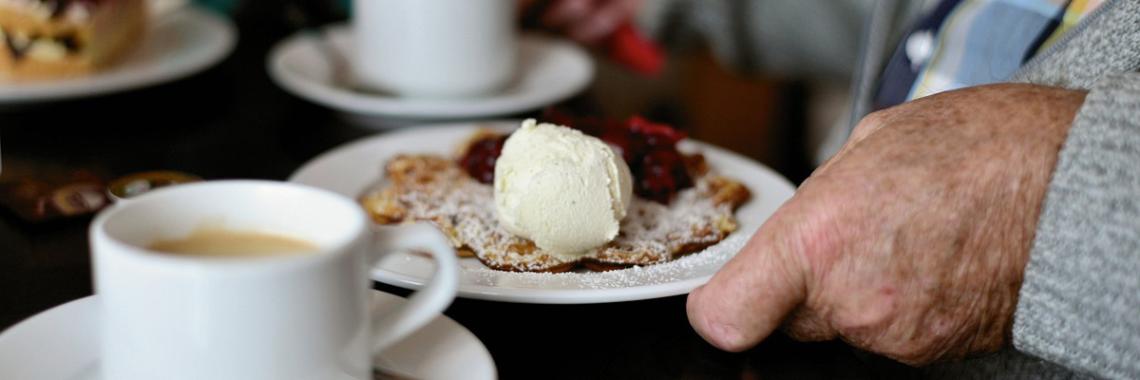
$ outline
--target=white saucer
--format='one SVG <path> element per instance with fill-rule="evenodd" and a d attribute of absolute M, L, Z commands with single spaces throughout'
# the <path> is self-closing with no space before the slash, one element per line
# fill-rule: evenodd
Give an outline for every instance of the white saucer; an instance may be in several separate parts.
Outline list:
<path fill-rule="evenodd" d="M 702 284 L 742 247 L 750 235 L 785 201 L 795 192 L 793 186 L 777 173 L 749 159 L 717 147 L 687 139 L 681 143 L 681 150 L 702 152 L 713 169 L 742 181 L 752 192 L 752 198 L 735 213 L 741 227 L 725 240 L 701 252 L 667 263 L 600 273 L 516 273 L 490 270 L 474 258 L 462 259 L 458 294 L 462 297 L 512 302 L 566 304 L 614 302 L 655 298 L 684 294 Z M 370 137 L 338 147 L 311 160 L 292 175 L 290 181 L 327 189 L 356 199 L 378 182 L 384 163 L 399 153 L 430 153 L 450 155 L 477 127 L 492 127 L 506 131 L 517 127 L 519 122 L 464 123 L 417 127 Z M 386 256 L 371 273 L 374 280 L 400 287 L 419 288 L 431 275 L 434 265 L 430 259 L 417 255 L 397 252 Z"/>
<path fill-rule="evenodd" d="M 322 41 L 317 33 L 300 33 L 280 42 L 271 52 L 268 59 L 268 69 L 273 79 L 286 90 L 315 103 L 353 115 L 358 119 L 364 119 L 435 120 L 473 118 L 512 114 L 537 109 L 570 97 L 584 89 L 593 77 L 593 62 L 583 49 L 568 41 L 535 35 L 523 34 L 519 41 L 519 71 L 513 83 L 507 88 L 495 94 L 476 98 L 438 99 L 406 98 L 389 95 L 362 93 L 335 84 L 333 73 L 336 61 L 322 53 L 321 43 L 341 52 L 342 57 L 348 57 L 353 42 L 350 30 L 345 24 L 327 27 Z"/>
<path fill-rule="evenodd" d="M 0 378 L 29 380 L 98 379 L 98 351 L 97 310 L 99 303 L 94 295 L 61 305 L 34 316 L 12 327 L 0 334 Z M 417 332 L 379 354 L 375 361 L 381 367 L 422 379 L 496 379 L 497 373 L 493 360 L 484 346 L 473 334 L 451 319 L 441 315 Z M 406 302 L 404 298 L 377 291 L 373 291 L 373 309 Z"/>
<path fill-rule="evenodd" d="M 192 7 L 186 7 L 157 18 L 138 48 L 113 67 L 86 76 L 64 79 L 14 83 L 0 82 L 0 105 L 8 105 L 82 97 L 128 90 L 180 79 L 214 65 L 228 54 L 235 45 L 237 31 L 229 20 L 212 12 Z"/>

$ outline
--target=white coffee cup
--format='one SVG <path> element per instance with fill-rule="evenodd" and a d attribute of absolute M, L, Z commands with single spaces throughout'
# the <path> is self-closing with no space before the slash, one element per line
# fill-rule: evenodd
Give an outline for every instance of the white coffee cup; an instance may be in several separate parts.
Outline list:
<path fill-rule="evenodd" d="M 265 181 L 215 181 L 164 188 L 118 204 L 100 214 L 90 227 L 97 299 L 101 307 L 101 370 L 104 378 L 123 380 L 184 379 L 370 379 L 372 354 L 423 326 L 449 305 L 455 294 L 457 269 L 455 254 L 441 233 L 431 226 L 373 227 L 359 205 L 337 194 L 300 185 Z M 205 225 L 237 231 L 260 231 L 307 241 L 318 247 L 317 253 L 266 257 L 217 257 L 169 254 L 145 248 L 157 240 L 180 238 Z M 385 315 L 370 315 L 370 281 L 368 272 L 380 252 L 415 248 L 432 254 L 437 266 L 432 280 L 400 309 L 383 311 Z"/>
<path fill-rule="evenodd" d="M 512 0 L 353 0 L 354 51 L 352 57 L 355 78 L 359 85 L 408 97 L 439 98 L 470 97 L 489 94 L 505 87 L 513 78 L 517 58 L 515 16 L 517 4 Z"/>

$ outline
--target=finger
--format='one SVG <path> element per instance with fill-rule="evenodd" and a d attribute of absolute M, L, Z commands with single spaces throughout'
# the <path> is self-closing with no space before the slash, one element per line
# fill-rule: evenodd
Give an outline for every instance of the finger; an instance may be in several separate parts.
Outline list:
<path fill-rule="evenodd" d="M 585 17 L 589 14 L 594 5 L 595 0 L 558 0 L 544 13 L 542 21 L 548 27 L 554 29 L 561 29 Z"/>
<path fill-rule="evenodd" d="M 792 311 L 802 304 L 806 296 L 806 283 L 805 264 L 791 255 L 790 248 L 781 235 L 790 231 L 783 227 L 783 219 L 789 208 L 786 204 L 754 235 L 737 256 L 728 262 L 708 283 L 692 292 L 688 297 L 687 310 L 691 325 L 706 340 L 720 349 L 737 352 L 750 348 L 771 334 Z"/>
<path fill-rule="evenodd" d="M 570 27 L 569 34 L 572 38 L 581 42 L 592 44 L 600 41 L 611 34 L 624 22 L 629 20 L 634 11 L 635 4 L 629 1 L 616 0 L 606 2 L 596 10 L 582 18 Z"/>

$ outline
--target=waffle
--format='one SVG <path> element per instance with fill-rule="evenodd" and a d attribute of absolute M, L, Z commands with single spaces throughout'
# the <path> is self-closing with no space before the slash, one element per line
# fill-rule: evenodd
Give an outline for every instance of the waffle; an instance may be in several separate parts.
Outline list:
<path fill-rule="evenodd" d="M 581 255 L 562 255 L 542 250 L 529 240 L 515 236 L 499 224 L 495 216 L 492 187 L 472 179 L 453 159 L 439 155 L 400 155 L 389 161 L 384 168 L 385 182 L 365 194 L 360 201 L 376 223 L 391 224 L 427 221 L 439 228 L 449 239 L 460 255 L 477 257 L 484 265 L 497 270 L 524 272 L 561 272 L 582 268 L 598 271 L 619 269 L 631 266 L 663 263 L 684 255 L 698 252 L 721 241 L 738 227 L 732 212 L 750 197 L 749 190 L 737 181 L 711 173 L 700 154 L 687 156 L 686 160 L 691 172 L 695 172 L 695 186 L 678 192 L 668 206 L 636 197 L 631 203 L 627 216 L 622 222 L 618 236 L 612 242 Z"/>

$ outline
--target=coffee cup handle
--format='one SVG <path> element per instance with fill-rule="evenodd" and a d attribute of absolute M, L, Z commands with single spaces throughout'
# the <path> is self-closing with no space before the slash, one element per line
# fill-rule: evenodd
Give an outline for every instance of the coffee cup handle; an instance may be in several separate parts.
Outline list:
<path fill-rule="evenodd" d="M 455 251 L 441 232 L 430 224 L 419 224 L 396 226 L 379 226 L 374 229 L 373 252 L 379 255 L 389 252 L 414 250 L 429 253 L 434 259 L 435 267 L 432 277 L 423 288 L 416 291 L 403 306 L 391 312 L 372 316 L 373 335 L 372 352 L 376 353 L 421 328 L 447 308 L 455 297 L 457 290 L 458 264 Z"/>

